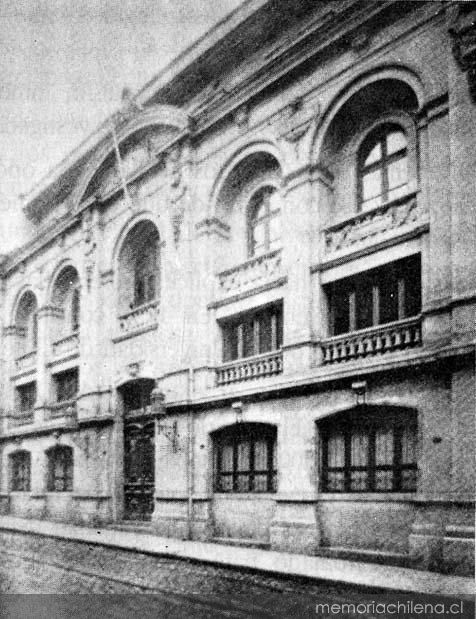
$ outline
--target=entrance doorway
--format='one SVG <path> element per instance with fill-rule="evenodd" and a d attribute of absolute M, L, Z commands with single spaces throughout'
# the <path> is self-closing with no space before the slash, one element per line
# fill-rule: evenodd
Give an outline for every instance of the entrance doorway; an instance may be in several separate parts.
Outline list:
<path fill-rule="evenodd" d="M 146 379 L 139 379 L 128 383 L 122 387 L 124 410 L 124 517 L 129 520 L 150 520 L 154 505 L 155 471 L 155 428 L 154 421 L 150 415 L 150 393 L 154 386 L 154 381 Z"/>

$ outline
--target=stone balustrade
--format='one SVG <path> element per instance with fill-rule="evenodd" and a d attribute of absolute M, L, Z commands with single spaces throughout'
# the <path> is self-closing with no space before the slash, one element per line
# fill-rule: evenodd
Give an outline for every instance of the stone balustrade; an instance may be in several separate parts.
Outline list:
<path fill-rule="evenodd" d="M 55 358 L 67 356 L 75 353 L 79 351 L 79 333 L 75 332 L 54 342 L 53 345 L 53 355 Z"/>
<path fill-rule="evenodd" d="M 415 226 L 424 221 L 424 215 L 423 210 L 417 199 L 416 192 L 376 207 L 371 210 L 362 212 L 339 223 L 328 227 L 323 230 L 324 244 L 324 255 L 355 250 L 366 244 L 375 243 L 387 237 L 398 233 L 399 229 L 405 226 Z"/>
<path fill-rule="evenodd" d="M 34 369 L 36 366 L 37 353 L 35 349 L 19 357 L 15 361 L 15 369 L 17 373 L 26 371 Z"/>
<path fill-rule="evenodd" d="M 8 427 L 12 428 L 29 424 L 34 422 L 34 412 L 31 408 L 31 410 L 22 411 L 18 411 L 13 413 L 9 416 L 9 420 Z"/>
<path fill-rule="evenodd" d="M 282 263 L 281 250 L 279 249 L 251 259 L 233 268 L 222 271 L 217 275 L 219 292 L 220 295 L 238 294 L 244 290 L 253 288 L 279 277 L 282 275 Z"/>
<path fill-rule="evenodd" d="M 76 400 L 67 400 L 60 402 L 52 404 L 48 407 L 48 412 L 47 417 L 49 420 L 58 418 L 62 417 L 67 417 L 75 419 L 77 412 L 77 405 Z"/>
<path fill-rule="evenodd" d="M 159 300 L 155 300 L 135 308 L 123 314 L 118 317 L 119 325 L 119 334 L 124 335 L 145 329 L 152 328 L 157 325 L 159 310 Z"/>
<path fill-rule="evenodd" d="M 350 333 L 329 338 L 322 342 L 323 360 L 324 364 L 336 363 L 385 354 L 414 347 L 421 345 L 421 317 L 415 317 L 369 328 Z"/>
<path fill-rule="evenodd" d="M 282 350 L 275 351 L 238 360 L 224 364 L 216 369 L 216 382 L 218 386 L 260 378 L 272 376 L 281 373 L 283 369 L 283 363 Z"/>

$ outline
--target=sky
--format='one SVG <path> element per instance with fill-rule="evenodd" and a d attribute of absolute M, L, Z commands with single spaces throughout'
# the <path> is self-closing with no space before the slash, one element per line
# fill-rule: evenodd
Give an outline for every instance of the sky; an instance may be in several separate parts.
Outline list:
<path fill-rule="evenodd" d="M 0 232 L 7 229 L 9 217 L 19 208 L 19 195 L 25 193 L 102 122 L 108 114 L 119 107 L 122 88 L 128 86 L 135 93 L 168 62 L 232 10 L 241 4 L 243 0 L 73 0 L 0 0 L 0 183 Z"/>

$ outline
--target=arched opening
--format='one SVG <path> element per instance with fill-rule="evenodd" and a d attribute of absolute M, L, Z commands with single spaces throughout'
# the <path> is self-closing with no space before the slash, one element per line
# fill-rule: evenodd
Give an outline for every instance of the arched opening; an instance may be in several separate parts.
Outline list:
<path fill-rule="evenodd" d="M 160 265 L 159 234 L 157 229 L 151 221 L 146 220 L 138 223 L 129 231 L 123 243 L 119 254 L 118 267 L 118 289 L 119 313 L 123 314 L 147 304 L 158 301 L 160 296 Z"/>
<path fill-rule="evenodd" d="M 10 480 L 10 490 L 14 492 L 29 492 L 31 484 L 31 455 L 29 451 L 23 450 L 19 450 L 9 454 Z"/>
<path fill-rule="evenodd" d="M 332 416 L 318 422 L 318 428 L 320 439 L 320 453 L 321 471 L 320 490 L 325 493 L 362 493 L 415 492 L 417 481 L 417 450 L 418 428 L 417 412 L 412 409 L 393 406 L 361 406 Z"/>
<path fill-rule="evenodd" d="M 79 332 L 80 326 L 80 284 L 77 270 L 73 266 L 67 265 L 57 276 L 53 286 L 52 295 L 52 303 L 55 309 L 54 319 L 52 322 L 52 334 L 53 342 L 62 339 Z"/>
<path fill-rule="evenodd" d="M 218 430 L 211 435 L 213 450 L 213 514 L 216 538 L 224 539 L 244 539 L 268 543 L 270 534 L 270 528 L 276 507 L 275 495 L 278 483 L 277 440 L 277 429 L 274 425 L 263 423 L 237 423 Z"/>
<path fill-rule="evenodd" d="M 16 337 L 16 358 L 36 350 L 38 337 L 38 328 L 37 313 L 38 307 L 36 297 L 32 291 L 26 291 L 21 297 L 19 301 L 15 317 Z"/>
<path fill-rule="evenodd" d="M 124 518 L 132 520 L 149 520 L 154 508 L 155 470 L 155 428 L 154 421 L 150 415 L 150 396 L 155 383 L 152 379 L 138 379 L 129 381 L 121 386 L 119 390 L 123 402 L 124 418 Z"/>
<path fill-rule="evenodd" d="M 282 174 L 280 164 L 274 156 L 266 152 L 257 152 L 246 157 L 235 166 L 224 181 L 217 198 L 216 209 L 218 217 L 230 227 L 230 236 L 223 249 L 222 263 L 227 267 L 240 263 L 247 259 L 273 251 L 281 247 L 281 213 L 280 186 Z"/>
<path fill-rule="evenodd" d="M 354 214 L 360 210 L 367 210 L 396 199 L 416 189 L 418 173 L 417 159 L 416 130 L 414 115 L 419 106 L 416 94 L 408 84 L 400 80 L 390 78 L 376 81 L 364 87 L 348 99 L 338 111 L 328 126 L 319 155 L 319 163 L 332 179 L 332 189 L 322 202 L 324 220 L 330 224 Z"/>
<path fill-rule="evenodd" d="M 57 445 L 46 451 L 48 466 L 47 492 L 73 492 L 73 483 L 74 463 L 73 450 L 70 446 L 64 445 Z"/>

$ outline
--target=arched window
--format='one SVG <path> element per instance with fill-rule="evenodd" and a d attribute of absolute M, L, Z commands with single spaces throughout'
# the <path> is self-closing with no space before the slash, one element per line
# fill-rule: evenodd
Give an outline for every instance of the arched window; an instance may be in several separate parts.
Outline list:
<path fill-rule="evenodd" d="M 29 451 L 17 451 L 9 455 L 10 471 L 10 487 L 11 491 L 20 492 L 30 492 L 31 466 L 31 457 Z"/>
<path fill-rule="evenodd" d="M 141 221 L 127 235 L 119 255 L 119 302 L 120 312 L 123 313 L 140 306 L 151 302 L 159 298 L 160 288 L 160 271 L 159 234 L 153 223 L 149 221 Z"/>
<path fill-rule="evenodd" d="M 404 131 L 399 125 L 387 123 L 379 126 L 366 138 L 359 151 L 358 160 L 358 182 L 359 206 L 360 210 L 367 210 L 398 198 L 407 192 L 408 178 L 408 164 L 407 139 Z"/>
<path fill-rule="evenodd" d="M 391 406 L 385 407 L 361 406 L 356 409 L 330 418 L 319 424 L 319 430 L 321 439 L 322 471 L 321 486 L 323 492 L 411 492 L 416 490 L 417 474 L 417 416 L 416 411 Z"/>
<path fill-rule="evenodd" d="M 256 256 L 278 248 L 281 243 L 281 223 L 280 202 L 279 193 L 275 187 L 271 186 L 265 186 L 254 193 L 249 202 L 248 209 L 248 252 L 250 257 Z"/>
<path fill-rule="evenodd" d="M 80 323 L 80 293 L 79 288 L 74 288 L 72 292 L 71 301 L 71 329 L 73 333 L 79 331 Z"/>
<path fill-rule="evenodd" d="M 31 351 L 36 350 L 38 337 L 37 314 L 37 303 L 35 295 L 31 291 L 27 291 L 22 296 L 19 302 L 15 320 L 17 331 L 17 354 L 21 355 Z"/>
<path fill-rule="evenodd" d="M 71 266 L 66 266 L 60 273 L 56 279 L 53 289 L 53 304 L 60 311 L 54 325 L 55 332 L 53 337 L 62 338 L 80 330 L 80 290 L 79 277 L 75 268 Z"/>
<path fill-rule="evenodd" d="M 48 469 L 47 492 L 71 492 L 73 489 L 73 452 L 72 447 L 61 445 L 52 448 L 47 452 L 48 464 Z"/>
<path fill-rule="evenodd" d="M 277 432 L 275 427 L 267 424 L 253 423 L 238 423 L 214 434 L 215 477 L 214 482 L 215 492 L 239 493 L 253 492 L 257 493 L 276 492 L 277 480 L 277 461 L 276 452 Z"/>

